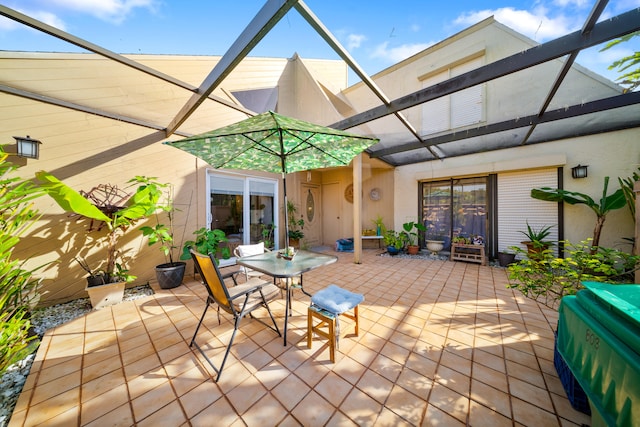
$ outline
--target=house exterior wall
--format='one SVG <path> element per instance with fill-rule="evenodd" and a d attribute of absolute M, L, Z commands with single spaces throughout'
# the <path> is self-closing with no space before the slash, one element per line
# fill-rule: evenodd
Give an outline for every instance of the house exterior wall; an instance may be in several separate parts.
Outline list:
<path fill-rule="evenodd" d="M 418 212 L 418 200 L 416 196 L 420 181 L 473 176 L 485 176 L 492 173 L 508 172 L 553 167 L 563 167 L 564 188 L 569 191 L 574 191 L 590 195 L 597 203 L 602 196 L 604 177 L 610 176 L 608 195 L 612 193 L 619 187 L 617 177 L 627 178 L 637 171 L 640 158 L 640 145 L 636 143 L 639 131 L 629 130 L 602 135 L 597 135 L 555 142 L 476 154 L 472 156 L 465 156 L 434 162 L 404 166 L 396 168 L 394 190 L 395 226 L 400 227 L 407 217 L 416 216 Z M 622 239 L 634 236 L 634 225 L 627 207 L 610 213 L 607 217 L 601 237 L 601 245 L 630 251 L 630 246 Z M 595 223 L 596 216 L 586 205 L 577 205 L 573 206 L 565 204 L 564 211 L 564 223 L 565 239 L 576 243 L 591 237 Z M 570 168 L 579 164 L 589 165 L 587 179 L 572 179 Z M 523 230 L 525 230 L 526 206 L 523 206 L 522 219 Z"/>
<path fill-rule="evenodd" d="M 85 54 L 49 54 L 0 52 L 0 82 L 28 92 L 41 93 L 69 102 L 104 110 L 109 113 L 137 117 L 150 128 L 3 93 L 0 94 L 0 140 L 12 145 L 14 136 L 30 136 L 42 141 L 40 160 L 30 160 L 18 172 L 22 178 L 32 178 L 38 170 L 48 171 L 76 190 L 89 190 L 99 184 L 110 183 L 129 190 L 127 181 L 137 175 L 156 177 L 158 181 L 172 183 L 175 188 L 175 235 L 179 254 L 183 241 L 193 239 L 193 231 L 205 226 L 207 164 L 191 155 L 162 144 L 163 141 L 181 139 L 181 135 L 166 136 L 160 128 L 165 127 L 191 96 L 190 92 L 95 55 Z M 87 232 L 89 222 L 69 217 L 46 195 L 35 202 L 43 216 L 23 239 L 14 254 L 18 259 L 28 259 L 27 268 L 45 265 L 36 275 L 42 279 L 42 306 L 86 296 L 86 274 L 74 260 L 74 256 L 83 256 L 95 269 L 105 259 L 105 247 L 96 247 L 97 231 Z M 283 93 L 296 93 L 294 86 L 300 82 L 284 72 L 290 61 L 278 58 L 246 58 L 213 94 L 233 103 L 232 91 L 279 86 Z M 120 249 L 129 261 L 130 274 L 139 276 L 132 286 L 155 280 L 154 266 L 166 261 L 157 246 L 150 247 L 137 229 L 143 225 L 155 225 L 155 220 L 136 223 L 136 230 L 128 230 L 120 242 Z M 150 55 L 132 55 L 133 59 L 196 86 L 200 84 L 220 58 Z M 245 119 L 245 114 L 208 100 L 177 130 L 186 134 L 196 134 Z M 346 69 L 341 61 L 313 60 L 314 77 L 320 79 L 342 77 L 333 84 L 340 88 L 346 80 Z M 275 176 L 252 171 L 253 176 Z"/>
<path fill-rule="evenodd" d="M 571 191 L 583 192 L 598 201 L 602 194 L 604 176 L 610 176 L 609 194 L 619 188 L 617 177 L 630 177 L 640 162 L 639 129 L 629 130 L 493 151 L 397 167 L 394 173 L 394 229 L 401 229 L 403 223 L 416 218 L 418 214 L 418 182 L 451 178 L 479 176 L 509 171 L 524 171 L 537 168 L 564 167 L 564 189 Z M 374 80 L 391 99 L 422 89 L 422 80 L 443 70 L 481 56 L 485 65 L 534 46 L 531 41 L 490 18 L 373 76 Z M 484 91 L 484 121 L 466 127 L 471 129 L 476 126 L 511 119 L 515 116 L 536 114 L 543 103 L 562 65 L 561 60 L 556 60 L 486 83 Z M 577 65 L 571 70 L 549 106 L 549 110 L 621 93 L 620 88 L 603 78 Z M 585 205 L 566 206 L 564 211 L 564 224 L 565 238 L 575 242 L 591 237 L 596 217 Z M 622 238 L 633 236 L 633 224 L 627 208 L 608 214 L 600 244 L 625 250 L 631 250 Z M 364 124 L 368 132 L 383 136 L 385 141 L 412 142 L 412 136 L 396 122 L 391 122 L 387 118 Z M 343 91 L 342 95 L 358 111 L 373 107 L 377 103 L 366 87 L 360 83 Z M 401 112 L 422 135 L 422 105 Z M 571 167 L 579 164 L 589 165 L 588 179 L 571 179 Z M 523 207 L 522 225 L 525 230 L 526 210 Z"/>

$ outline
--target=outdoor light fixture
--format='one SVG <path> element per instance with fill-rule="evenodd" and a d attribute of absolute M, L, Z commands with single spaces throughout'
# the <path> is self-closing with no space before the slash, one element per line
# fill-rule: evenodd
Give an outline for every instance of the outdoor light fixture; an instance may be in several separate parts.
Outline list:
<path fill-rule="evenodd" d="M 41 141 L 31 138 L 27 135 L 26 137 L 21 137 L 13 136 L 17 143 L 17 155 L 20 157 L 35 159 L 39 159 L 39 146 L 41 143 Z"/>
<path fill-rule="evenodd" d="M 572 177 L 575 179 L 582 178 L 586 178 L 587 176 L 587 171 L 588 165 L 581 165 L 579 164 L 571 169 L 572 173 Z"/>

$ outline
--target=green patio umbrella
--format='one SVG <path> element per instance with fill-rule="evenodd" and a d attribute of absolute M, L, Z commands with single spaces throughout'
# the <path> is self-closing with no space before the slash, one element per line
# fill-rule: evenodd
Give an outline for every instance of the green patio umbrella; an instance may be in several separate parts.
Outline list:
<path fill-rule="evenodd" d="M 201 158 L 214 168 L 256 170 L 283 174 L 285 225 L 288 231 L 286 180 L 286 173 L 315 169 L 348 165 L 354 157 L 367 148 L 377 143 L 378 139 L 354 134 L 288 117 L 269 111 L 225 127 L 177 141 L 168 141 L 164 143 Z M 287 233 L 285 233 L 286 247 L 289 243 Z"/>

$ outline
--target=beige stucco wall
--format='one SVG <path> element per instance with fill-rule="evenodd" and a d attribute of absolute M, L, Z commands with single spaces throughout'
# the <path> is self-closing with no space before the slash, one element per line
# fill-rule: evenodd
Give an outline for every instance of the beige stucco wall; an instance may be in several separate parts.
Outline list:
<path fill-rule="evenodd" d="M 640 135 L 639 130 L 628 130 L 612 133 L 495 151 L 425 163 L 399 167 L 395 171 L 394 200 L 395 212 L 394 223 L 396 228 L 408 219 L 417 217 L 418 211 L 418 182 L 454 177 L 479 176 L 502 172 L 551 167 L 564 167 L 563 176 L 565 190 L 583 193 L 589 195 L 598 203 L 602 195 L 605 175 L 610 177 L 608 195 L 619 188 L 618 177 L 625 178 L 630 177 L 640 167 L 640 146 L 637 142 Z M 622 239 L 634 236 L 634 224 L 627 207 L 610 213 L 607 217 L 601 237 L 601 245 L 629 251 L 630 247 Z M 573 242 L 578 242 L 592 236 L 596 215 L 585 205 L 565 205 L 565 238 Z M 572 179 L 571 168 L 579 164 L 589 165 L 587 179 Z M 526 217 L 526 205 L 523 209 L 523 217 Z"/>
<path fill-rule="evenodd" d="M 99 184 L 108 183 L 127 188 L 127 181 L 137 175 L 156 177 L 161 182 L 171 182 L 175 187 L 175 205 L 179 210 L 175 219 L 177 245 L 193 237 L 192 232 L 206 225 L 206 163 L 182 151 L 163 145 L 163 141 L 181 139 L 179 135 L 167 137 L 163 131 L 105 118 L 97 115 L 0 93 L 0 142 L 14 144 L 13 136 L 30 136 L 42 141 L 40 160 L 31 160 L 18 172 L 22 178 L 33 178 L 36 171 L 46 170 L 77 190 L 89 190 Z M 62 100 L 133 117 L 150 126 L 165 127 L 190 96 L 189 92 L 93 55 L 83 54 L 45 54 L 0 52 L 0 82 L 28 92 L 39 92 Z M 87 233 L 88 222 L 71 219 L 47 196 L 34 203 L 43 215 L 15 250 L 16 257 L 29 260 L 26 267 L 44 266 L 36 275 L 42 278 L 43 304 L 47 305 L 85 296 L 86 274 L 73 259 L 81 254 L 95 269 L 104 258 L 104 249 L 95 245 L 96 232 Z M 301 81 L 296 78 L 282 78 L 283 72 L 290 63 L 287 59 L 249 58 L 213 93 L 220 97 L 233 102 L 232 90 L 279 86 L 284 93 L 298 93 L 294 86 Z M 198 86 L 216 64 L 218 57 L 197 57 L 133 55 L 132 59 Z M 121 241 L 121 249 L 129 260 L 130 273 L 139 276 L 133 285 L 155 280 L 154 266 L 166 261 L 157 247 L 148 247 L 138 230 L 129 230 Z M 208 100 L 178 130 L 190 134 L 196 134 L 244 119 L 246 115 Z M 346 80 L 346 69 L 340 61 L 313 60 L 313 78 L 340 78 L 333 84 L 340 88 Z M 306 101 L 313 105 L 315 97 L 310 95 Z M 322 91 L 316 91 L 318 98 L 325 99 Z M 291 114 L 295 112 L 296 104 L 291 104 Z M 250 172 L 256 177 L 264 174 Z M 323 123 L 335 120 L 333 116 Z"/>

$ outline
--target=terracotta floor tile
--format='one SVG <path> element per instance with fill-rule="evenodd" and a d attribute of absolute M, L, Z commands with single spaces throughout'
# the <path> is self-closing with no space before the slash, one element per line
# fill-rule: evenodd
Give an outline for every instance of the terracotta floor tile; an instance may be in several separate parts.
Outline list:
<path fill-rule="evenodd" d="M 78 390 L 81 384 L 81 371 L 75 371 L 63 377 L 54 379 L 36 387 L 30 404 L 38 404 L 43 402 L 69 391 Z"/>
<path fill-rule="evenodd" d="M 254 374 L 257 379 L 269 390 L 273 389 L 276 386 L 281 382 L 288 376 L 290 375 L 290 371 L 284 367 L 276 360 L 270 359 L 269 363 L 264 366 Z"/>
<path fill-rule="evenodd" d="M 494 411 L 498 412 L 503 415 L 511 419 L 512 414 L 510 404 L 510 398 L 506 389 L 497 389 L 476 380 L 473 380 L 471 386 L 471 399 Z"/>
<path fill-rule="evenodd" d="M 421 426 L 426 427 L 434 426 L 451 427 L 463 427 L 467 425 L 466 422 L 460 420 L 452 416 L 446 412 L 433 405 L 429 404 L 427 408 L 426 414 Z"/>
<path fill-rule="evenodd" d="M 411 369 L 405 368 L 401 373 L 395 383 L 401 387 L 421 398 L 427 400 L 433 385 L 433 379 Z"/>
<path fill-rule="evenodd" d="M 128 400 L 126 404 L 122 405 L 110 412 L 101 416 L 86 424 L 83 424 L 84 427 L 101 427 L 107 425 L 115 427 L 125 427 L 134 425 L 133 415 L 130 408 Z"/>
<path fill-rule="evenodd" d="M 273 394 L 288 411 L 292 409 L 312 390 L 300 379 L 296 375 L 291 375 L 286 378 L 277 386 L 272 391 Z"/>
<path fill-rule="evenodd" d="M 421 421 L 427 405 L 427 401 L 417 397 L 415 394 L 411 393 L 405 389 L 396 385 L 391 392 L 388 399 L 385 403 L 385 408 L 387 408 L 401 417 L 412 425 L 418 425 Z"/>
<path fill-rule="evenodd" d="M 380 403 L 384 404 L 392 391 L 394 383 L 391 381 L 380 375 L 373 370 L 367 370 L 360 380 L 356 385 L 357 388 Z"/>
<path fill-rule="evenodd" d="M 225 398 L 221 398 L 216 400 L 211 404 L 198 413 L 190 416 L 190 421 L 193 427 L 208 427 L 220 425 L 221 426 L 230 426 L 235 422 L 239 420 L 239 417 Z"/>
<path fill-rule="evenodd" d="M 175 394 L 168 381 L 165 381 L 159 386 L 133 399 L 131 402 L 135 419 L 138 422 L 146 418 L 170 403 L 176 399 Z"/>
<path fill-rule="evenodd" d="M 469 407 L 469 399 L 465 396 L 443 385 L 437 383 L 434 384 L 432 392 L 430 396 L 429 402 L 432 403 L 440 409 L 446 412 L 450 415 L 462 421 L 466 420 Z"/>
<path fill-rule="evenodd" d="M 353 385 L 349 383 L 339 376 L 332 372 L 329 372 L 314 388 L 315 391 L 334 406 L 338 407 L 353 387 Z"/>
<path fill-rule="evenodd" d="M 235 426 L 258 425 L 420 425 L 424 426 L 503 425 L 588 425 L 590 418 L 571 408 L 553 367 L 553 331 L 558 311 L 549 310 L 507 289 L 505 269 L 473 264 L 377 257 L 374 250 L 365 252 L 362 264 L 352 264 L 352 254 L 338 253 L 339 262 L 305 274 L 305 289 L 313 293 L 333 282 L 366 295 L 361 307 L 360 337 L 353 336 L 352 322 L 345 320 L 336 363 L 329 362 L 327 340 L 316 339 L 311 350 L 306 347 L 306 312 L 308 297 L 296 292 L 286 348 L 282 338 L 260 323 L 246 318 L 239 330 L 219 383 L 213 370 L 198 351 L 188 346 L 204 306 L 206 290 L 188 275 L 183 286 L 169 290 L 157 289 L 153 296 L 99 310 L 46 332 L 9 426 L 13 427 L 47 424 L 124 425 Z M 219 326 L 214 312 L 209 313 L 196 339 L 214 363 L 219 364 L 234 327 L 225 313 Z M 272 302 L 272 309 L 280 327 L 284 313 L 284 299 Z"/>
<path fill-rule="evenodd" d="M 351 419 L 355 421 L 360 425 L 373 425 L 384 406 L 357 388 L 353 388 L 340 407 L 341 411 L 348 415 Z"/>
<path fill-rule="evenodd" d="M 82 425 L 92 422 L 124 405 L 128 405 L 129 399 L 126 387 L 124 383 L 107 389 L 106 390 L 90 399 L 83 393 L 82 400 L 83 400 L 81 422 Z"/>
<path fill-rule="evenodd" d="M 198 414 L 222 398 L 222 394 L 219 388 L 211 381 L 204 381 L 181 396 L 179 399 L 186 414 L 189 419 L 193 419 Z M 226 405 L 230 405 L 226 399 L 222 399 Z M 234 412 L 233 408 L 229 407 L 230 412 Z"/>
<path fill-rule="evenodd" d="M 43 424 L 56 417 L 69 411 L 76 411 L 76 418 L 79 407 L 79 388 L 73 388 L 73 389 L 57 394 L 46 400 L 40 403 L 31 403 L 25 418 L 25 425 L 36 425 Z"/>
<path fill-rule="evenodd" d="M 179 397 L 206 381 L 211 381 L 210 377 L 201 365 L 195 365 L 194 367 L 186 371 L 182 371 L 178 376 L 175 376 L 170 380 L 174 388 L 176 393 Z"/>
<path fill-rule="evenodd" d="M 509 387 L 510 393 L 514 396 L 524 400 L 531 404 L 539 407 L 549 412 L 553 412 L 553 407 L 549 393 L 546 390 L 513 377 L 509 377 Z"/>
<path fill-rule="evenodd" d="M 267 389 L 254 377 L 249 377 L 246 381 L 242 383 L 237 387 L 226 394 L 226 396 L 238 414 L 242 415 L 245 412 L 258 400 L 267 393 Z"/>
<path fill-rule="evenodd" d="M 470 401 L 469 420 L 469 425 L 485 425 L 495 427 L 512 427 L 512 421 L 510 417 L 506 417 L 500 413 L 486 407 L 474 401 Z"/>
<path fill-rule="evenodd" d="M 389 358 L 382 354 L 379 354 L 376 358 L 371 364 L 370 369 L 386 378 L 392 382 L 396 380 L 402 370 L 404 363 L 393 360 Z"/>
<path fill-rule="evenodd" d="M 470 387 L 470 377 L 460 373 L 443 365 L 439 365 L 437 370 L 435 379 L 437 383 L 441 384 L 454 391 L 464 396 L 468 396 Z"/>
<path fill-rule="evenodd" d="M 310 391 L 302 400 L 290 413 L 305 426 L 324 425 L 332 415 L 335 409 L 328 401 L 322 398 L 319 394 L 314 391 Z"/>
<path fill-rule="evenodd" d="M 125 385 L 126 383 L 124 376 L 121 369 L 114 370 L 92 380 L 86 382 L 82 384 L 82 403 L 100 396 L 115 388 Z"/>
<path fill-rule="evenodd" d="M 513 398 L 512 403 L 514 416 L 514 420 L 524 426 L 557 426 L 558 422 L 557 417 L 553 414 L 544 410 L 537 406 L 521 400 L 517 398 Z"/>

